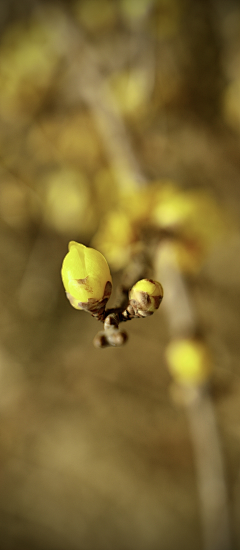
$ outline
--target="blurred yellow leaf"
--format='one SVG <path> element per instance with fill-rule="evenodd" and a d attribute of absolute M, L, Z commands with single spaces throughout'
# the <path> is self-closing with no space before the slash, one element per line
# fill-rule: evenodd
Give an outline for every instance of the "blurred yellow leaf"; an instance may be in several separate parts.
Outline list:
<path fill-rule="evenodd" d="M 118 209 L 107 214 L 94 239 L 94 245 L 102 251 L 113 266 L 122 267 L 128 260 L 133 249 L 139 241 L 142 230 L 146 225 L 156 229 L 156 235 L 159 230 L 166 230 L 172 234 L 172 244 L 175 256 L 180 268 L 186 272 L 195 273 L 199 268 L 212 246 L 229 233 L 226 217 L 212 196 L 205 191 L 181 189 L 171 182 L 162 181 L 154 183 L 139 190 L 123 193 L 119 196 Z"/>
<path fill-rule="evenodd" d="M 165 229 L 173 230 L 178 233 L 181 237 L 186 238 L 187 242 L 195 241 L 202 250 L 207 253 L 211 246 L 225 235 L 226 236 L 228 230 L 226 217 L 211 194 L 206 191 L 198 190 L 182 190 L 171 184 L 159 189 L 156 195 L 156 204 L 153 210 L 151 218 L 152 222 L 158 226 Z"/>
<path fill-rule="evenodd" d="M 84 175 L 71 169 L 62 168 L 52 172 L 46 176 L 42 190 L 46 207 L 46 220 L 47 224 L 53 227 L 59 232 L 69 234 L 80 234 L 87 235 L 93 231 L 94 227 L 94 208 L 91 200 L 91 196 L 88 182 Z"/>
<path fill-rule="evenodd" d="M 171 341 L 166 350 L 166 356 L 170 372 L 176 382 L 186 385 L 193 385 L 193 386 L 201 384 L 208 380 L 212 371 L 212 363 L 209 352 L 204 343 L 193 339 L 189 339 L 178 339 Z"/>
<path fill-rule="evenodd" d="M 119 190 L 117 186 L 113 184 L 114 179 L 114 175 L 113 170 L 104 167 L 99 169 L 96 173 L 94 180 L 94 192 L 95 196 L 96 206 L 98 210 L 99 216 L 101 216 L 111 209 L 115 207 L 119 200 Z"/>
<path fill-rule="evenodd" d="M 117 269 L 124 267 L 130 258 L 131 250 L 131 244 L 134 239 L 134 234 L 132 225 L 126 213 L 120 210 L 113 211 L 110 211 L 103 219 L 97 232 L 92 241 L 92 246 L 101 251 L 113 267 Z"/>
<path fill-rule="evenodd" d="M 137 68 L 130 71 L 127 70 L 113 74 L 110 78 L 109 83 L 111 87 L 113 93 L 121 110 L 125 114 L 129 114 L 133 113 L 138 110 L 143 106 L 147 99 L 149 87 L 146 78 L 146 72 L 143 70 Z"/>
<path fill-rule="evenodd" d="M 27 116 L 38 107 L 43 94 L 46 90 L 50 81 L 59 56 L 58 50 L 54 46 L 53 36 L 47 27 L 40 23 L 32 22 L 28 27 L 18 24 L 8 28 L 3 38 L 0 51 L 0 86 L 1 90 L 0 105 L 1 116 L 10 120 L 19 115 L 23 115 Z"/>

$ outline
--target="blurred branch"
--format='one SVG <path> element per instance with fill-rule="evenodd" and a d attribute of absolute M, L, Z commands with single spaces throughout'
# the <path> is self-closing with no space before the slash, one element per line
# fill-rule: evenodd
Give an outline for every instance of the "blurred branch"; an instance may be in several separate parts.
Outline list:
<path fill-rule="evenodd" d="M 195 334 L 197 327 L 197 321 L 187 288 L 179 270 L 175 253 L 171 243 L 166 240 L 161 243 L 157 250 L 155 268 L 157 275 L 161 281 L 164 289 L 166 289 L 163 305 L 168 319 L 168 323 L 171 336 L 173 337 L 185 335 L 192 336 Z"/>
<path fill-rule="evenodd" d="M 211 398 L 208 392 L 199 390 L 195 395 L 193 399 L 187 400 L 185 408 L 188 420 L 195 459 L 197 478 L 201 509 L 203 533 L 204 550 L 227 550 L 231 548 L 230 539 L 230 532 L 228 508 L 228 499 L 226 487 L 222 456 L 217 430 L 215 414 Z"/>
<path fill-rule="evenodd" d="M 110 163 L 114 170 L 115 176 L 121 189 L 137 188 L 145 183 L 145 179 L 131 145 L 130 138 L 118 106 L 111 91 L 106 78 L 102 75 L 99 63 L 99 58 L 93 47 L 81 36 L 82 45 L 81 50 L 81 56 L 77 57 L 74 61 L 70 60 L 71 66 L 69 74 L 70 84 L 76 88 L 79 96 L 90 108 L 103 141 L 104 147 Z"/>
<path fill-rule="evenodd" d="M 194 453 L 200 503 L 203 533 L 204 550 L 229 550 L 231 546 L 228 507 L 228 498 L 222 456 L 215 415 L 211 397 L 207 387 L 194 385 L 180 387 L 182 401 L 184 405 L 188 421 Z M 184 280 L 178 268 L 170 244 L 166 243 L 159 246 L 156 258 L 156 277 L 161 278 L 165 292 L 164 305 L 169 322 L 172 337 L 193 337 L 197 331 L 197 322 Z"/>

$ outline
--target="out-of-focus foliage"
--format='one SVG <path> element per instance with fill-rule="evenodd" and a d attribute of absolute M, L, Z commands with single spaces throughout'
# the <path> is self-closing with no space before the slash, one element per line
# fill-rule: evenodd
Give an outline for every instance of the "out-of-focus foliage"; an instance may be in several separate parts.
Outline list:
<path fill-rule="evenodd" d="M 226 85 L 223 92 L 222 103 L 224 117 L 229 126 L 238 132 L 240 132 L 240 37 L 240 15 L 239 6 L 234 6 L 222 21 L 222 26 L 224 41 L 223 63 L 226 80 Z"/>
<path fill-rule="evenodd" d="M 40 4 L 37 10 L 33 8 L 26 19 L 10 22 L 3 30 L 0 46 L 0 114 L 2 121 L 0 132 L 1 160 L 1 214 L 4 221 L 13 227 L 26 227 L 34 221 L 43 223 L 68 238 L 73 235 L 89 241 L 98 229 L 95 244 L 103 247 L 114 267 L 121 267 L 128 260 L 132 244 L 138 241 L 139 228 L 142 223 L 154 224 L 158 227 L 181 226 L 181 239 L 176 244 L 184 265 L 194 263 L 193 256 L 199 257 L 216 235 L 219 215 L 213 199 L 203 194 L 182 193 L 185 183 L 178 184 L 178 172 L 172 173 L 170 165 L 159 170 L 157 149 L 154 159 L 156 166 L 151 169 L 156 126 L 173 113 L 185 108 L 191 95 L 188 74 L 192 65 L 190 45 L 191 33 L 186 32 L 188 4 L 175 0 L 137 0 L 114 2 L 107 0 L 82 0 L 63 5 Z M 139 159 L 150 171 L 149 181 L 174 176 L 175 186 L 151 185 L 140 193 L 135 193 L 129 180 L 129 195 L 123 197 L 117 183 L 121 167 L 116 168 L 99 129 L 94 106 L 100 98 L 88 100 L 89 84 L 92 92 L 99 89 L 104 103 L 110 98 L 126 125 L 140 153 Z M 239 11 L 236 7 L 225 14 L 219 14 L 219 32 L 223 36 L 222 76 L 226 82 L 219 99 L 222 110 L 218 114 L 238 131 L 239 46 L 238 33 Z M 165 139 L 161 128 L 159 152 Z M 211 218 L 212 228 L 201 222 Z M 230 33 L 232 20 L 234 33 Z"/>
<path fill-rule="evenodd" d="M 3 221 L 13 228 L 26 228 L 34 222 L 42 224 L 62 235 L 90 241 L 105 254 L 114 268 L 123 268 L 129 260 L 131 253 L 141 247 L 142 227 L 150 226 L 157 231 L 170 231 L 174 237 L 175 251 L 182 269 L 192 272 L 196 271 L 213 244 L 223 236 L 226 226 L 225 214 L 217 205 L 213 195 L 200 188 L 196 178 L 198 190 L 181 176 L 178 183 L 178 168 L 172 170 L 170 164 L 165 164 L 164 152 L 166 132 L 162 130 L 163 121 L 175 116 L 177 126 L 182 109 L 192 109 L 191 88 L 197 78 L 191 43 L 202 37 L 191 35 L 191 17 L 188 4 L 175 0 L 137 0 L 114 2 L 107 0 L 82 0 L 66 5 L 41 4 L 38 10 L 32 9 L 27 20 L 12 21 L 4 30 L 0 46 L 0 114 L 2 121 L 0 132 L 1 158 L 2 163 L 0 197 L 0 211 Z M 218 89 L 219 116 L 238 131 L 239 45 L 238 33 L 240 14 L 237 6 L 218 12 L 219 27 L 218 32 L 222 39 L 222 57 L 217 69 L 225 85 Z M 149 183 L 137 191 L 135 182 L 129 178 L 127 187 L 119 188 L 121 165 L 115 165 L 114 132 L 118 135 L 119 129 L 115 128 L 114 110 L 127 127 L 129 143 L 137 153 L 136 157 L 141 169 L 147 168 Z M 203 22 L 207 19 L 209 28 L 207 38 L 216 55 L 219 49 L 208 10 L 206 6 L 200 14 Z M 112 130 L 104 138 L 98 123 L 99 102 L 103 113 L 111 102 L 110 113 L 101 125 L 108 127 L 113 108 Z M 213 91 L 199 88 L 199 93 L 211 95 Z M 190 157 L 191 141 L 186 139 Z M 155 133 L 159 134 L 156 150 Z M 159 153 L 163 163 L 158 163 Z"/>
<path fill-rule="evenodd" d="M 206 383 L 209 379 L 212 372 L 212 362 L 208 348 L 201 342 L 197 340 L 184 338 L 186 339 L 182 339 L 174 340 L 167 346 L 166 355 L 169 367 L 169 370 L 174 380 L 183 385 L 196 386 Z"/>
<path fill-rule="evenodd" d="M 5 119 L 15 122 L 17 117 L 31 117 L 41 105 L 53 82 L 59 61 L 65 49 L 64 40 L 65 36 L 64 21 L 60 12 L 54 14 L 55 21 L 53 25 L 53 19 L 50 13 L 45 15 L 42 20 L 34 17 L 28 24 L 24 23 L 16 23 L 6 30 L 2 38 L 0 61 L 0 85 L 1 89 L 0 108 L 1 116 Z"/>
<path fill-rule="evenodd" d="M 73 232 L 77 226 L 79 231 L 87 234 L 89 229 L 94 222 L 94 204 L 92 205 L 88 182 L 85 176 L 79 171 L 72 169 L 62 167 L 61 169 L 56 169 L 49 173 L 43 181 L 41 187 L 40 192 L 43 197 L 44 205 L 44 210 L 46 207 L 46 223 L 54 228 L 61 233 L 65 234 Z"/>
<path fill-rule="evenodd" d="M 161 232 L 168 232 L 174 244 L 175 251 L 181 270 L 188 272 L 196 272 L 214 244 L 231 233 L 231 225 L 224 212 L 209 193 L 200 191 L 183 191 L 171 182 L 159 182 L 137 192 L 130 192 L 120 198 L 116 211 L 112 210 L 102 221 L 100 227 L 93 240 L 93 244 L 104 253 L 113 267 L 117 269 L 126 266 L 130 259 L 132 253 L 141 247 L 141 241 L 144 236 L 144 229 L 152 229 L 161 239 Z"/>

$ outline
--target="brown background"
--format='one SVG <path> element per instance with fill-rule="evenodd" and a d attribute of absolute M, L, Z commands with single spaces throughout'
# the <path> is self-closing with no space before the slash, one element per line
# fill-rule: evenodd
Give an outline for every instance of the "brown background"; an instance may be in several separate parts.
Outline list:
<path fill-rule="evenodd" d="M 129 342 L 124 348 L 96 350 L 91 342 L 99 327 L 94 319 L 69 307 L 60 279 L 60 267 L 70 238 L 88 244 L 109 204 L 114 203 L 117 183 L 113 181 L 110 196 L 108 187 L 86 228 L 84 220 L 72 226 L 69 220 L 62 226 L 47 209 L 45 199 L 50 179 L 43 180 L 53 169 L 61 171 L 66 164 L 86 177 L 94 205 L 100 201 L 95 186 L 97 173 L 109 166 L 109 156 L 89 107 L 75 92 L 77 87 L 66 77 L 71 59 L 89 45 L 98 53 L 99 72 L 106 78 L 142 63 L 146 72 L 149 58 L 154 61 L 154 83 L 136 112 L 122 114 L 138 163 L 149 180 L 172 178 L 180 187 L 210 189 L 233 225 L 228 241 L 218 245 L 191 284 L 190 292 L 207 342 L 215 357 L 212 391 L 225 467 L 234 548 L 240 548 L 239 512 L 240 508 L 240 397 L 239 344 L 240 298 L 240 237 L 238 220 L 240 211 L 240 94 L 234 93 L 240 79 L 240 11 L 237 1 L 152 2 L 139 27 L 124 17 L 117 1 L 115 16 L 100 24 L 97 16 L 84 18 L 83 0 L 75 4 L 68 2 L 51 4 L 53 12 L 49 13 L 50 3 L 12 2 L 1 4 L 1 35 L 0 58 L 6 59 L 6 37 L 17 23 L 26 37 L 33 17 L 40 15 L 54 29 L 54 14 L 60 14 L 68 26 L 67 51 L 52 70 L 54 74 L 41 89 L 23 80 L 8 110 L 1 108 L 0 253 L 0 311 L 1 333 L 0 366 L 0 547 L 4 550 L 131 550 L 202 549 L 202 539 L 196 478 L 191 441 L 184 410 L 172 401 L 169 390 L 171 383 L 163 352 L 169 338 L 164 309 L 149 319 L 132 321 L 128 326 Z M 84 36 L 83 49 L 76 43 L 74 53 L 70 41 L 71 30 Z M 71 141 L 64 145 L 59 138 L 68 132 Z M 39 137 L 39 127 L 45 129 L 45 140 Z M 16 70 L 10 54 L 10 72 Z M 64 200 L 58 209 L 64 213 Z M 145 60 L 146 43 L 150 52 Z M 115 286 L 120 274 L 114 273 Z M 0 66 L 1 78 L 4 82 L 4 71 Z M 81 123 L 74 125 L 77 115 Z M 93 16 L 97 5 L 92 3 Z"/>

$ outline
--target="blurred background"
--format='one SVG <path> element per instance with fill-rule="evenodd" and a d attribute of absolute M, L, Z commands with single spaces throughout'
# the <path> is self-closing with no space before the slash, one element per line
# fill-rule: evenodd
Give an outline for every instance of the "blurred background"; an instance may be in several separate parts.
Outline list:
<path fill-rule="evenodd" d="M 60 277 L 61 265 L 69 240 L 95 245 L 104 252 L 111 266 L 115 288 L 130 257 L 133 244 L 139 244 L 142 223 L 170 223 L 173 208 L 178 220 L 184 218 L 184 251 L 179 254 L 188 280 L 188 288 L 204 336 L 214 358 L 211 394 L 216 414 L 227 485 L 231 531 L 234 549 L 240 548 L 240 380 L 239 354 L 240 290 L 240 9 L 238 0 L 70 0 L 66 1 L 0 0 L 0 314 L 0 545 L 3 550 L 143 550 L 202 549 L 202 533 L 193 449 L 185 410 L 174 401 L 164 351 L 170 337 L 164 309 L 149 318 L 128 323 L 129 342 L 124 348 L 96 350 L 91 343 L 100 325 L 88 314 L 74 310 L 67 301 Z M 185 194 L 194 198 L 190 217 L 184 215 Z M 199 210 L 198 196 L 204 197 Z M 192 227 L 196 239 L 191 243 Z"/>

